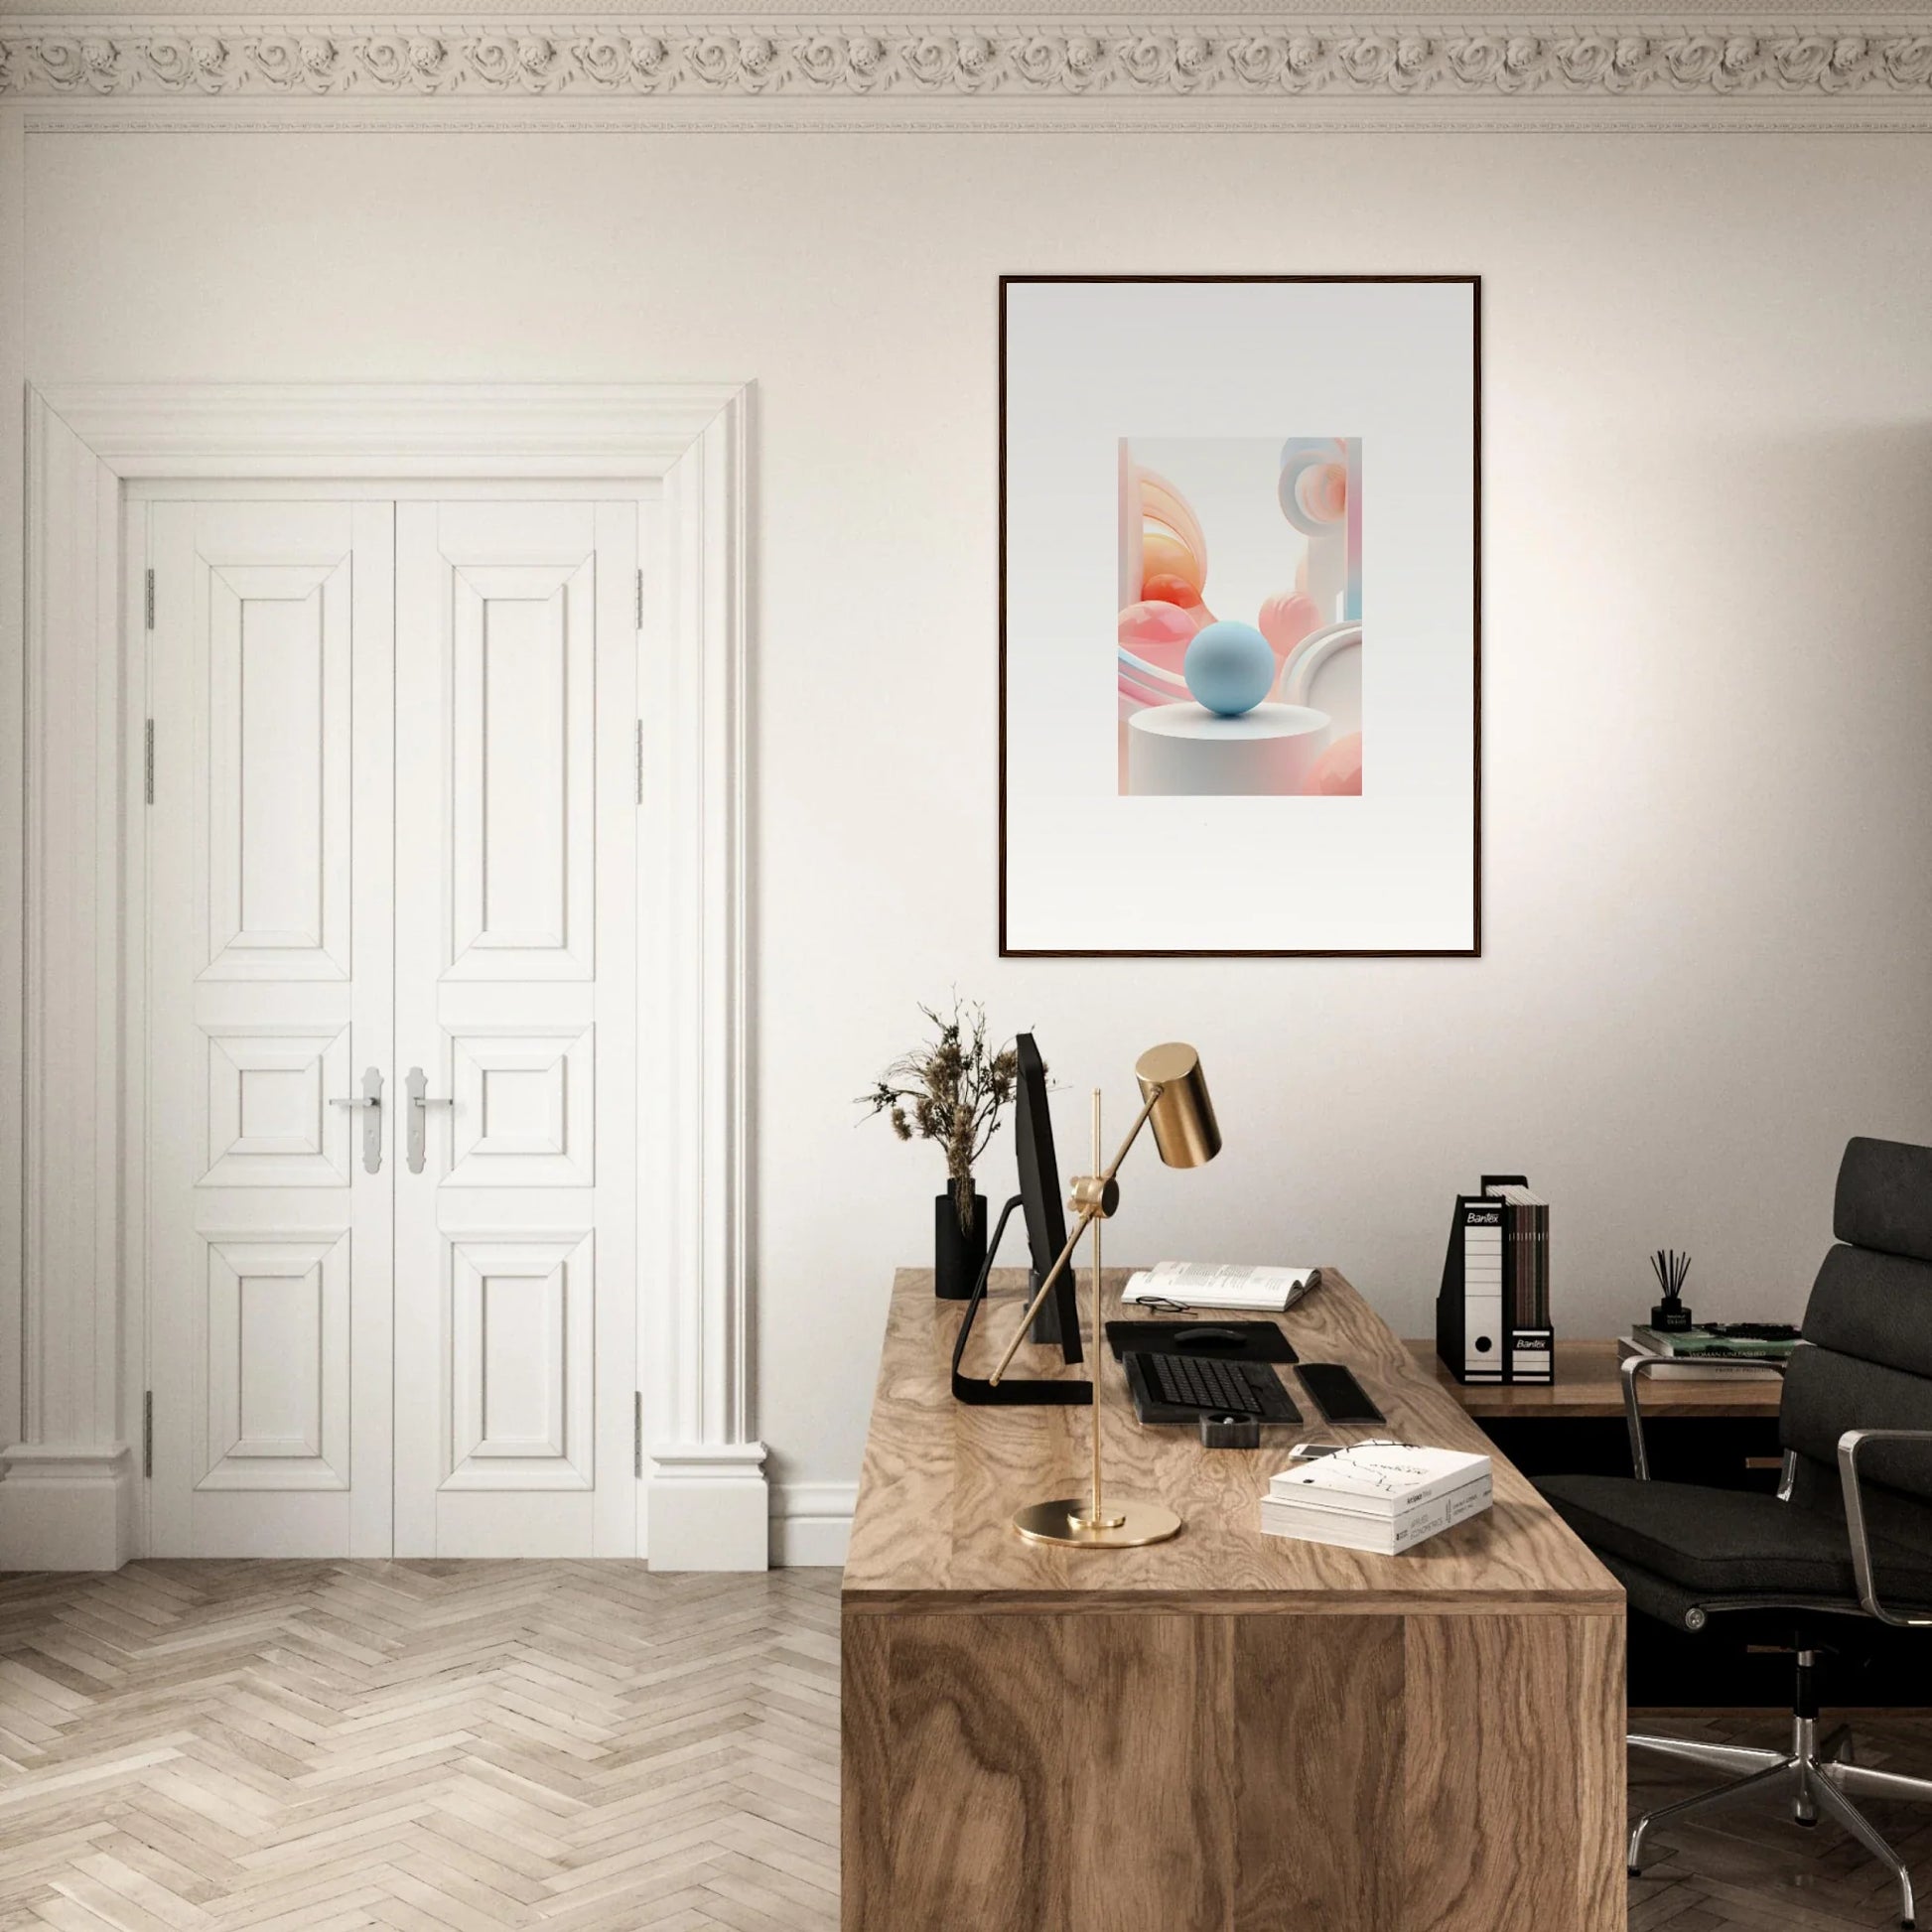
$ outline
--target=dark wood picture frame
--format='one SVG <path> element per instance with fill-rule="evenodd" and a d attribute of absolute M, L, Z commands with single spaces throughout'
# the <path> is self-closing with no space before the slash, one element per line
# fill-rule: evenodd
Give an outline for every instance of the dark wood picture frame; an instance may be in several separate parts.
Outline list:
<path fill-rule="evenodd" d="M 1482 954 L 1482 783 L 1481 675 L 1482 568 L 1482 277 L 1478 274 L 1063 274 L 1001 275 L 999 279 L 998 353 L 998 749 L 999 956 L 1021 958 L 1477 958 Z M 1472 874 L 1471 944 L 1465 948 L 1020 948 L 1009 943 L 1007 896 L 1008 806 L 1007 685 L 1008 679 L 1008 293 L 1012 286 L 1043 284 L 1467 285 L 1472 299 Z"/>

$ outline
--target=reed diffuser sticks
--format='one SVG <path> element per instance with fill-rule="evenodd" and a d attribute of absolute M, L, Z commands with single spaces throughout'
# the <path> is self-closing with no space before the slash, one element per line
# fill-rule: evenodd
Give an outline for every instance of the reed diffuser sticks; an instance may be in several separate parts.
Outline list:
<path fill-rule="evenodd" d="M 1680 1299 L 1692 1260 L 1688 1253 L 1674 1250 L 1658 1250 L 1651 1256 L 1651 1265 L 1665 1300 L 1674 1304 Z"/>
<path fill-rule="evenodd" d="M 1691 1311 L 1681 1303 L 1682 1292 L 1691 1264 L 1690 1254 L 1672 1249 L 1654 1251 L 1650 1259 L 1652 1269 L 1662 1292 L 1662 1299 L 1652 1311 L 1652 1326 L 1667 1331 L 1682 1331 L 1693 1326 Z"/>

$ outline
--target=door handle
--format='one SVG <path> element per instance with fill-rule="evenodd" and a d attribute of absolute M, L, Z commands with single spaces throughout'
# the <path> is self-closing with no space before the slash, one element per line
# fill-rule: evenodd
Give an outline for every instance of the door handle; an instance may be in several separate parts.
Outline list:
<path fill-rule="evenodd" d="M 368 1173 L 379 1173 L 382 1158 L 382 1099 L 383 1076 L 375 1066 L 369 1066 L 363 1076 L 363 1093 L 359 1096 L 331 1098 L 330 1105 L 366 1110 L 362 1131 L 363 1166 Z"/>
<path fill-rule="evenodd" d="M 407 1131 L 407 1163 L 411 1173 L 421 1173 L 425 1167 L 427 1110 L 432 1107 L 452 1107 L 455 1101 L 450 1097 L 432 1097 L 427 1094 L 427 1077 L 420 1065 L 410 1068 L 405 1081 L 409 1096 Z"/>

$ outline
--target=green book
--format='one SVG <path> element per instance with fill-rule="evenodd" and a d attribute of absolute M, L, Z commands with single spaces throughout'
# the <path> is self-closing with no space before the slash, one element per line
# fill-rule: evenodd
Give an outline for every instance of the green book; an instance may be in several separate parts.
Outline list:
<path fill-rule="evenodd" d="M 1787 1360 L 1797 1344 L 1796 1339 L 1768 1339 L 1721 1334 L 1700 1326 L 1678 1331 L 1663 1331 L 1646 1325 L 1632 1327 L 1631 1338 L 1639 1347 L 1653 1353 L 1677 1357 L 1709 1357 L 1774 1361 Z"/>

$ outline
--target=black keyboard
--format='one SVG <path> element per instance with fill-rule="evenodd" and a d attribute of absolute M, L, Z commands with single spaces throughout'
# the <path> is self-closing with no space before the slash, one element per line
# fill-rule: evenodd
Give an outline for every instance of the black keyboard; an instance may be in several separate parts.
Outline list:
<path fill-rule="evenodd" d="M 1136 1351 L 1127 1357 L 1152 1403 L 1196 1414 L 1244 1416 L 1271 1423 L 1298 1424 L 1302 1414 L 1270 1364 Z"/>

